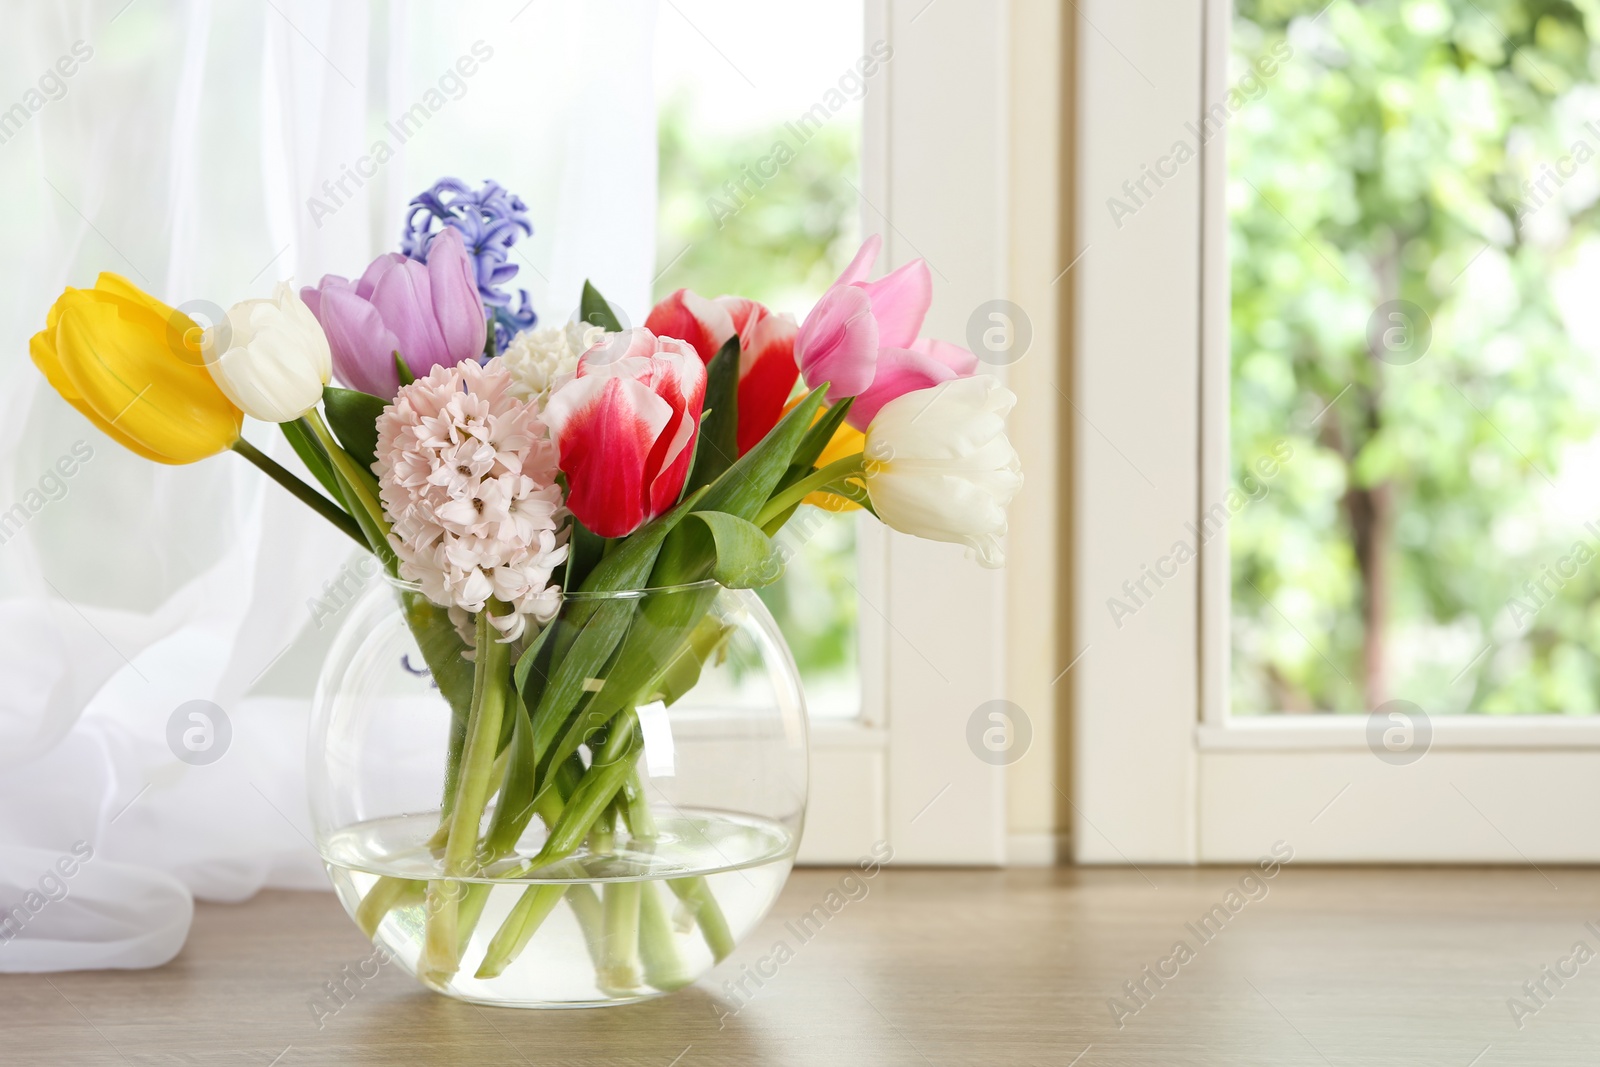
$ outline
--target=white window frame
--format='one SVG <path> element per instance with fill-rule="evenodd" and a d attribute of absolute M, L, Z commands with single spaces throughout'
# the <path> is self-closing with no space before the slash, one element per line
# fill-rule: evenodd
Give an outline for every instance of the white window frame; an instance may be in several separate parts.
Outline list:
<path fill-rule="evenodd" d="M 999 864 L 1005 861 L 1005 770 L 977 758 L 967 746 L 967 719 L 980 704 L 1005 697 L 1005 585 L 1003 573 L 981 570 L 956 547 L 917 540 L 863 520 L 858 528 L 860 657 L 864 713 L 859 720 L 813 722 L 811 789 L 801 863 L 853 862 L 882 840 L 893 845 L 896 862 L 923 864 Z M 978 0 L 867 0 L 865 42 L 885 40 L 893 51 L 864 98 L 861 201 L 863 231 L 884 236 L 883 271 L 922 255 L 934 269 L 935 300 L 925 332 L 960 341 L 971 309 L 1006 292 L 1006 34 L 1009 4 Z"/>
<path fill-rule="evenodd" d="M 1226 131 L 1117 228 L 1106 201 L 1184 134 L 1183 126 L 1226 95 L 1231 4 L 1225 0 L 1079 0 L 1084 31 L 1076 80 L 1080 103 L 1076 207 L 1085 260 L 1074 274 L 1075 401 L 1082 415 L 1074 475 L 1073 622 L 1085 654 L 1070 674 L 1075 715 L 1073 841 L 1079 863 L 1254 861 L 1280 839 L 1293 844 L 1297 862 L 1591 862 L 1600 859 L 1600 821 L 1576 816 L 1600 807 L 1600 721 L 1539 715 L 1510 721 L 1479 716 L 1435 716 L 1429 751 L 1415 763 L 1392 766 L 1368 749 L 1366 716 L 1232 717 L 1229 712 L 1229 561 L 1226 535 L 1216 537 L 1118 629 L 1105 606 L 1126 579 L 1137 579 L 1228 486 L 1229 305 L 1225 207 Z"/>

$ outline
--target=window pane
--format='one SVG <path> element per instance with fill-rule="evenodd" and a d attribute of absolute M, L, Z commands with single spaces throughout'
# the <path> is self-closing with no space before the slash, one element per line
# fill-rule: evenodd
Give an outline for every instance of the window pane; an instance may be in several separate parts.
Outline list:
<path fill-rule="evenodd" d="M 656 61 L 660 148 L 657 299 L 685 286 L 705 296 L 737 293 L 801 318 L 853 256 L 860 240 L 856 190 L 860 166 L 861 112 L 857 88 L 840 84 L 862 53 L 864 17 L 861 0 L 755 5 L 707 0 L 679 0 L 660 9 Z M 855 519 L 803 506 L 778 539 L 791 555 L 785 577 L 760 593 L 781 626 L 803 675 L 812 716 L 847 719 L 861 714 L 857 666 Z"/>
<path fill-rule="evenodd" d="M 1600 300 L 1600 63 L 1579 5 L 1529 0 L 1286 0 L 1237 0 L 1229 97 L 1207 129 L 1227 125 L 1232 299 L 1232 496 L 1205 504 L 1228 529 L 1233 567 L 1233 708 L 1236 713 L 1367 710 L 1401 698 L 1434 713 L 1593 714 L 1597 705 L 1600 628 Z"/>

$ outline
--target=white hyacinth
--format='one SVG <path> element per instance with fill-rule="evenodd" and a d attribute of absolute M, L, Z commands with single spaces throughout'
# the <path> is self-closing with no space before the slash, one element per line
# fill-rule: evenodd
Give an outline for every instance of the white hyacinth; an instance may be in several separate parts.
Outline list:
<path fill-rule="evenodd" d="M 550 394 L 573 377 L 580 356 L 589 348 L 604 339 L 604 328 L 580 322 L 570 322 L 560 327 L 541 326 L 518 333 L 501 354 L 501 360 L 512 381 L 509 393 L 533 406 L 536 411 L 542 411 Z"/>

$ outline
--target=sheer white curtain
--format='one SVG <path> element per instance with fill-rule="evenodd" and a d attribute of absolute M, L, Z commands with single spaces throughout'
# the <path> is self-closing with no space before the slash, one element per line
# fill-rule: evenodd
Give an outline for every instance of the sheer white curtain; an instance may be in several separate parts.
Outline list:
<path fill-rule="evenodd" d="M 225 454 L 189 467 L 161 467 L 123 451 L 48 389 L 29 363 L 26 344 L 63 286 L 91 286 L 98 270 L 116 271 L 172 304 L 266 295 L 277 279 L 359 274 L 373 255 L 396 248 L 405 200 L 443 175 L 498 180 L 527 201 L 537 233 L 518 246 L 519 278 L 546 322 L 567 317 L 587 276 L 636 316 L 646 310 L 654 258 L 655 114 L 650 71 L 654 0 L 331 4 L 306 0 L 109 0 L 18 6 L 0 45 L 12 97 L 0 97 L 0 174 L 9 240 L 0 268 L 0 376 L 0 781 L 0 971 L 155 965 L 176 953 L 188 931 L 192 897 L 240 901 L 266 885 L 323 887 L 321 866 L 309 842 L 303 792 L 304 728 L 314 676 L 337 620 L 314 619 L 310 605 L 351 558 L 342 537 L 237 457 Z M 167 739 L 175 711 L 195 699 L 221 707 L 232 732 L 221 758 L 201 766 L 179 761 Z M 281 461 L 297 465 L 272 426 L 248 425 L 246 434 Z"/>

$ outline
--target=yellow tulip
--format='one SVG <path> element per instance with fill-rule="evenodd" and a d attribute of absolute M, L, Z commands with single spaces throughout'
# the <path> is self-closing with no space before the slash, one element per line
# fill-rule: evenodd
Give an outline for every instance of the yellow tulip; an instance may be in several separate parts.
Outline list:
<path fill-rule="evenodd" d="M 94 289 L 67 289 L 49 310 L 46 328 L 30 340 L 30 356 L 52 387 L 105 433 L 140 456 L 168 464 L 187 464 L 228 449 L 239 439 L 243 414 L 216 385 L 200 354 L 200 328 L 191 318 L 154 299 L 117 274 L 101 273 Z"/>

